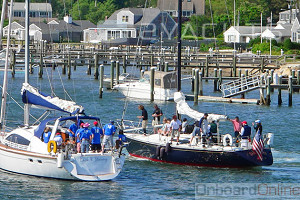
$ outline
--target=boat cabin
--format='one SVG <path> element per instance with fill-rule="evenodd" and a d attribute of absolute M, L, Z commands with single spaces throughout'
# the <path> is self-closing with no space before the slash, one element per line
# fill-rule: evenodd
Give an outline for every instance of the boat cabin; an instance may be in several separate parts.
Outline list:
<path fill-rule="evenodd" d="M 176 89 L 177 87 L 177 72 L 174 71 L 170 72 L 155 71 L 154 78 L 154 87 L 168 89 Z M 151 73 L 151 71 L 146 71 L 145 73 L 144 71 L 144 76 L 142 80 L 151 82 L 150 81 Z"/>

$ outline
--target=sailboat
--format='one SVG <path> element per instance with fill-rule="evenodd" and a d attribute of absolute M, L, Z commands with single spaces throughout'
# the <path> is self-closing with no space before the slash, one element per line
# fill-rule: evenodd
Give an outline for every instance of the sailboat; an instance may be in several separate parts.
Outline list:
<path fill-rule="evenodd" d="M 26 26 L 25 57 L 25 81 L 21 90 L 24 107 L 24 124 L 14 129 L 7 127 L 5 122 L 6 104 L 7 72 L 7 59 L 4 74 L 1 111 L 0 157 L 0 169 L 10 172 L 27 175 L 50 178 L 71 180 L 90 181 L 103 181 L 110 180 L 118 176 L 122 169 L 125 158 L 121 148 L 117 151 L 107 152 L 103 154 L 97 153 L 76 153 L 73 143 L 65 140 L 68 128 L 72 123 L 77 123 L 77 127 L 81 122 L 92 123 L 96 121 L 100 124 L 100 119 L 97 117 L 84 115 L 84 108 L 71 101 L 63 100 L 58 98 L 43 94 L 29 84 L 29 75 L 28 77 L 29 62 L 29 1 L 27 0 L 25 9 L 26 11 Z M 45 109 L 47 113 L 53 110 L 60 111 L 68 115 L 51 118 L 45 118 L 37 125 L 29 125 L 29 113 L 30 107 Z M 51 131 L 50 138 L 48 143 L 43 142 L 40 138 L 47 126 Z M 55 138 L 59 131 L 62 136 L 62 145 Z M 7 53 L 9 46 L 9 37 L 7 47 Z M 9 12 L 12 13 L 12 7 Z"/>
<path fill-rule="evenodd" d="M 248 139 L 243 139 L 238 146 L 234 143 L 231 134 L 226 134 L 222 135 L 217 127 L 218 132 L 216 136 L 216 142 L 208 144 L 207 142 L 202 140 L 199 144 L 191 145 L 189 141 L 191 136 L 188 134 L 181 134 L 179 143 L 172 142 L 169 137 L 156 134 L 144 135 L 139 132 L 140 128 L 136 128 L 132 126 L 133 123 L 126 125 L 124 120 L 121 121 L 121 126 L 124 130 L 128 143 L 126 147 L 130 155 L 134 157 L 142 158 L 157 162 L 170 163 L 172 164 L 198 166 L 223 167 L 234 167 L 241 168 L 245 167 L 264 166 L 273 165 L 273 158 L 271 148 L 273 137 L 272 133 L 267 134 L 264 140 L 260 142 L 259 157 L 257 152 L 253 150 L 254 143 L 251 144 Z M 180 92 L 181 88 L 181 25 L 182 1 L 178 0 L 178 52 L 177 83 L 178 91 L 174 93 L 174 100 L 176 104 L 177 113 L 181 115 L 186 115 L 196 120 L 198 120 L 205 115 L 190 108 L 186 102 L 183 93 Z M 218 126 L 220 121 L 224 121 L 228 119 L 228 117 L 224 115 L 212 114 L 208 114 L 208 121 L 216 121 Z"/>

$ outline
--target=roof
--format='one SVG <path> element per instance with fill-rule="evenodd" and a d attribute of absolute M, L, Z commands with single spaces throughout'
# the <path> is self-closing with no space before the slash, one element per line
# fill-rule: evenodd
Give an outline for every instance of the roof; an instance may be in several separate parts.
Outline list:
<path fill-rule="evenodd" d="M 286 10 L 279 13 L 280 14 L 290 14 L 290 10 Z M 296 13 L 296 9 L 292 9 L 292 14 L 295 14 Z M 299 12 L 299 9 L 297 9 L 297 12 Z"/>
<path fill-rule="evenodd" d="M 113 28 L 117 25 L 118 27 L 122 27 L 133 28 L 139 25 L 143 24 L 144 25 L 150 24 L 160 13 L 164 13 L 166 15 L 168 14 L 164 12 L 162 12 L 157 8 L 124 8 L 114 12 L 103 24 L 98 27 L 103 28 Z M 141 16 L 141 18 L 140 19 L 136 21 L 134 25 L 130 24 L 117 24 L 117 16 L 120 11 L 128 11 L 132 12 L 135 16 Z"/>
<path fill-rule="evenodd" d="M 261 30 L 264 31 L 269 27 L 263 26 L 264 27 L 256 26 L 235 26 L 235 27 L 233 26 L 239 33 L 243 35 L 252 34 L 261 33 Z"/>
<path fill-rule="evenodd" d="M 30 3 L 30 10 L 33 11 L 43 11 L 52 12 L 52 7 L 50 3 Z M 25 10 L 25 3 L 19 2 L 15 2 L 14 1 L 13 6 L 14 11 L 21 11 Z"/>

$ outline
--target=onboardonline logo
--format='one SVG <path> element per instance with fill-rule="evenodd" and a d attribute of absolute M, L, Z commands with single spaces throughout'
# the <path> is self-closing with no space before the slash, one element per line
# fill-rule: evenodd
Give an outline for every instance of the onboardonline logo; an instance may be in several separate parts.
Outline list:
<path fill-rule="evenodd" d="M 272 197 L 287 197 L 300 198 L 300 183 L 195 183 L 195 194 L 196 198 L 207 197 L 263 197 L 267 198 Z"/>

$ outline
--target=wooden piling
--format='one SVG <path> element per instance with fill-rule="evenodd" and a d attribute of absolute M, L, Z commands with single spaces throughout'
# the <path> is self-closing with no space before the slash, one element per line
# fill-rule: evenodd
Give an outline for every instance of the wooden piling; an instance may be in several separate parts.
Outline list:
<path fill-rule="evenodd" d="M 151 71 L 150 82 L 150 101 L 154 101 L 154 84 L 155 72 L 155 68 L 153 67 L 151 67 Z"/>
<path fill-rule="evenodd" d="M 289 76 L 288 84 L 289 86 L 288 91 L 289 95 L 288 100 L 288 106 L 292 106 L 292 101 L 293 87 L 292 80 L 292 76 Z"/>
<path fill-rule="evenodd" d="M 64 57 L 63 61 L 64 59 L 64 62 L 62 66 L 62 74 L 65 75 L 66 73 L 66 63 L 65 65 L 66 61 L 66 57 L 64 54 L 63 58 Z"/>
<path fill-rule="evenodd" d="M 295 70 L 292 70 L 292 78 L 293 78 L 297 77 L 295 76 L 296 74 L 295 75 Z"/>
<path fill-rule="evenodd" d="M 238 70 L 238 77 L 241 78 L 242 77 L 242 73 L 240 72 L 242 72 L 240 68 Z"/>
<path fill-rule="evenodd" d="M 261 68 L 260 69 L 261 73 L 264 73 L 264 66 L 265 68 L 264 64 L 265 66 L 265 61 L 263 57 L 261 60 Z"/>
<path fill-rule="evenodd" d="M 206 72 L 205 76 L 208 77 L 209 77 L 209 57 L 210 56 L 206 55 L 206 63 L 205 64 Z"/>
<path fill-rule="evenodd" d="M 271 69 L 270 74 L 270 79 L 271 77 L 270 81 L 270 84 L 273 84 L 274 80 L 274 69 Z M 270 90 L 270 92 L 274 92 L 274 88 L 271 87 Z"/>
<path fill-rule="evenodd" d="M 124 55 L 123 58 L 123 73 L 126 73 L 126 67 L 127 63 L 126 59 L 126 55 Z"/>
<path fill-rule="evenodd" d="M 92 62 L 91 64 L 91 59 L 88 59 L 88 64 L 87 75 L 91 75 L 91 68 Z"/>
<path fill-rule="evenodd" d="M 278 89 L 278 105 L 282 105 L 282 96 L 280 95 L 282 95 L 280 86 Z M 282 75 L 280 75 L 279 78 L 279 85 L 283 84 L 282 83 Z"/>
<path fill-rule="evenodd" d="M 15 76 L 15 72 L 16 58 L 16 51 L 14 50 L 12 51 L 11 62 L 10 67 L 12 71 L 11 74 L 12 74 L 12 78 L 16 77 Z"/>
<path fill-rule="evenodd" d="M 245 69 L 245 76 L 248 77 L 249 75 L 248 69 Z"/>
<path fill-rule="evenodd" d="M 201 72 L 199 72 L 199 95 L 202 96 L 203 96 L 203 73 Z"/>
<path fill-rule="evenodd" d="M 164 71 L 167 72 L 169 71 L 169 67 L 168 62 L 165 62 Z"/>
<path fill-rule="evenodd" d="M 266 96 L 266 105 L 270 105 L 271 99 L 270 100 L 271 86 L 271 76 L 268 76 L 267 79 Z"/>
<path fill-rule="evenodd" d="M 194 78 L 195 76 L 194 87 L 194 103 L 195 105 L 198 104 L 198 99 L 199 85 L 199 69 L 195 69 L 195 74 Z"/>
<path fill-rule="evenodd" d="M 217 82 L 218 82 L 217 78 L 218 78 L 217 70 L 215 67 L 214 71 L 214 75 L 215 79 L 213 80 L 214 86 L 214 91 L 217 91 Z"/>
<path fill-rule="evenodd" d="M 217 90 L 219 91 L 222 84 L 222 69 L 219 69 L 219 75 L 218 86 Z"/>
<path fill-rule="evenodd" d="M 236 77 L 236 63 L 237 59 L 235 54 L 234 53 L 233 62 L 233 77 Z"/>
<path fill-rule="evenodd" d="M 68 63 L 67 67 L 68 71 L 68 79 L 72 78 L 71 77 L 71 55 L 69 52 L 68 57 Z"/>
<path fill-rule="evenodd" d="M 110 78 L 110 89 L 112 89 L 114 85 L 114 76 L 115 62 L 113 59 L 111 62 Z"/>
<path fill-rule="evenodd" d="M 192 81 L 191 85 L 192 83 L 191 91 L 194 92 L 194 88 L 195 76 L 195 68 L 193 68 L 192 71 Z"/>
<path fill-rule="evenodd" d="M 119 61 L 116 61 L 116 84 L 119 84 L 120 68 L 120 64 Z"/>
<path fill-rule="evenodd" d="M 99 98 L 102 98 L 103 96 L 103 85 L 104 71 L 104 65 L 100 65 L 100 75 L 99 90 Z"/>
<path fill-rule="evenodd" d="M 42 49 L 41 48 L 40 57 L 39 70 L 38 74 L 39 78 L 42 78 L 43 76 L 43 64 L 44 66 L 43 61 Z M 43 44 L 42 42 L 41 44 Z"/>
<path fill-rule="evenodd" d="M 95 67 L 94 76 L 95 80 L 98 80 L 99 74 L 99 69 L 98 64 L 99 60 L 99 56 L 100 55 L 96 54 L 94 56 L 94 69 Z"/>

